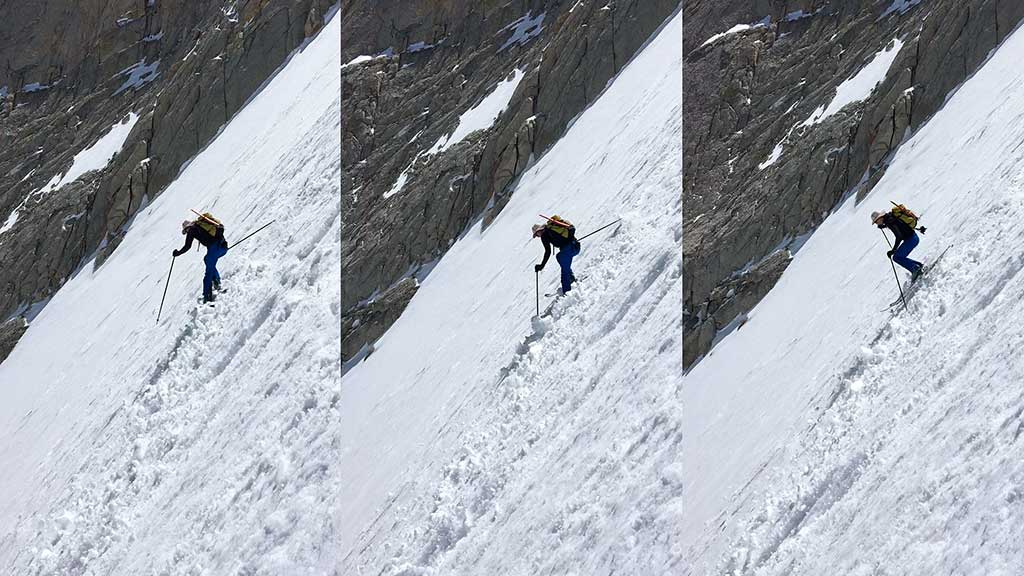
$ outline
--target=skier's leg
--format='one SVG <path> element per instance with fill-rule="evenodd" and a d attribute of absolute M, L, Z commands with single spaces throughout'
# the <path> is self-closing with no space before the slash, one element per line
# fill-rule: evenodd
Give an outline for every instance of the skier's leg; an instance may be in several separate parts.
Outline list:
<path fill-rule="evenodd" d="M 556 256 L 556 259 L 560 266 L 561 270 L 561 284 L 563 293 L 567 293 L 571 288 L 571 279 L 572 275 L 571 268 L 571 248 L 560 250 Z"/>
<path fill-rule="evenodd" d="M 216 267 L 217 256 L 213 249 L 211 248 L 204 257 L 205 271 L 203 279 L 203 292 L 204 300 L 208 301 L 212 300 L 212 286 L 215 277 L 218 277 Z"/>
<path fill-rule="evenodd" d="M 227 250 L 227 246 L 217 246 L 216 251 L 213 258 L 213 282 L 219 290 L 220 284 L 221 279 L 218 271 L 216 267 L 218 260 L 226 254 Z"/>
<path fill-rule="evenodd" d="M 893 255 L 893 261 L 913 274 L 921 267 L 921 263 L 908 257 L 909 253 L 919 244 L 919 238 L 916 234 L 902 243 L 899 248 Z"/>

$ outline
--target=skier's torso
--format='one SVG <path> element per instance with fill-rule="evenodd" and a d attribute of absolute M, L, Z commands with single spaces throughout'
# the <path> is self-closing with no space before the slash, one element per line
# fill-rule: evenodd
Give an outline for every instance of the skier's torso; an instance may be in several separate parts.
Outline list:
<path fill-rule="evenodd" d="M 541 236 L 542 240 L 546 243 L 550 244 L 560 249 L 564 248 L 567 245 L 574 241 L 573 235 L 571 232 L 569 238 L 566 237 L 553 231 L 549 228 L 545 228 Z"/>
<path fill-rule="evenodd" d="M 904 241 L 909 239 L 915 235 L 916 233 L 908 224 L 890 213 L 888 213 L 883 218 L 883 224 L 896 236 L 897 240 Z"/>

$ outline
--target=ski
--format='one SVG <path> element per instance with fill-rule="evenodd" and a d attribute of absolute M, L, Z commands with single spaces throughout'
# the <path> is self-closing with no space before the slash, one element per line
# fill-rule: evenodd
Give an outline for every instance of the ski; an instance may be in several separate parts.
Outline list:
<path fill-rule="evenodd" d="M 556 287 L 555 291 L 549 293 L 545 293 L 544 296 L 549 298 L 563 295 L 561 291 L 561 284 L 559 283 Z M 576 277 L 575 277 L 572 283 L 574 284 L 583 281 L 588 277 L 585 275 L 581 275 Z"/>
<path fill-rule="evenodd" d="M 905 300 L 909 301 L 912 295 L 916 293 L 921 286 L 922 281 L 939 262 L 953 245 L 949 245 L 931 263 L 924 265 L 921 274 L 916 281 L 909 283 L 904 289 L 904 296 L 898 298 L 890 304 L 884 311 L 891 311 L 898 310 Z"/>

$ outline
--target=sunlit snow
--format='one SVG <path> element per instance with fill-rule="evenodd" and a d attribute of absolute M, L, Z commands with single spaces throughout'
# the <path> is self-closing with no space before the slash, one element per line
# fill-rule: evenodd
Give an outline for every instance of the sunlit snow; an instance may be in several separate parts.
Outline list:
<path fill-rule="evenodd" d="M 681 544 L 683 574 L 788 575 L 855 575 L 1018 574 L 1024 565 L 1021 437 L 1024 433 L 1024 355 L 1024 262 L 1022 258 L 1024 205 L 1024 67 L 1024 31 L 1017 30 L 897 152 L 879 182 L 858 204 L 856 194 L 834 210 L 805 244 L 771 292 L 749 312 L 749 317 L 683 378 L 678 415 L 669 423 L 682 438 L 676 462 L 684 477 L 685 511 L 674 539 Z M 888 209 L 892 199 L 915 209 L 928 229 L 912 257 L 931 264 L 948 247 L 945 257 L 920 280 L 906 310 L 887 307 L 900 296 L 881 232 L 870 223 L 871 211 Z M 910 275 L 898 268 L 899 280 L 906 284 Z"/>
<path fill-rule="evenodd" d="M 771 20 L 770 17 L 766 17 L 756 24 L 738 24 L 729 29 L 724 32 L 713 35 L 703 42 L 700 47 L 702 48 L 714 43 L 723 38 L 736 33 L 756 28 L 760 28 L 767 27 Z"/>
<path fill-rule="evenodd" d="M 162 193 L 138 213 L 117 250 L 96 270 L 90 261 L 42 308 L 0 370 L 0 573 L 52 575 L 230 574 L 323 575 L 333 569 L 333 514 L 337 481 L 337 407 L 340 379 L 340 94 L 340 17 L 336 15 L 316 38 L 297 53 Z M 213 308 L 197 305 L 203 273 L 202 251 L 178 257 L 166 286 L 172 250 L 183 244 L 179 224 L 193 208 L 211 212 L 226 223 L 229 242 L 274 219 L 274 225 L 229 251 L 219 264 L 225 289 Z M 154 322 L 165 284 L 168 292 L 160 324 Z"/>
<path fill-rule="evenodd" d="M 525 75 L 521 70 L 517 69 L 502 81 L 478 104 L 462 114 L 455 129 L 451 134 L 441 137 L 426 153 L 432 155 L 442 152 L 476 131 L 490 128 L 500 115 L 507 107 L 516 89 Z"/>
<path fill-rule="evenodd" d="M 131 111 L 120 123 L 116 124 L 94 144 L 75 155 L 72 165 L 65 173 L 56 175 L 39 191 L 44 192 L 55 191 L 65 184 L 74 181 L 87 172 L 104 168 L 121 150 L 132 129 L 140 117 Z"/>
<path fill-rule="evenodd" d="M 682 565 L 674 562 L 676 543 L 668 538 L 683 511 L 683 472 L 667 466 L 679 446 L 671 445 L 675 392 L 682 369 L 682 201 L 682 15 L 678 11 L 644 50 L 640 51 L 559 141 L 522 176 L 509 202 L 486 227 L 477 222 L 441 257 L 397 322 L 344 376 L 340 403 L 342 473 L 336 514 L 338 574 L 423 575 L 517 575 L 676 574 Z M 539 213 L 556 213 L 576 224 L 581 236 L 619 217 L 623 222 L 582 241 L 582 252 L 573 263 L 577 275 L 588 277 L 552 308 L 552 316 L 534 321 L 537 279 L 543 311 L 553 300 L 542 295 L 558 286 L 558 268 L 553 259 L 537 278 L 533 272 L 543 248 L 530 234 Z"/>
<path fill-rule="evenodd" d="M 838 112 L 851 103 L 858 102 L 869 97 L 876 86 L 884 80 L 888 71 L 903 45 L 902 40 L 896 38 L 886 48 L 874 56 L 871 61 L 851 77 L 846 80 L 837 87 L 835 95 L 828 105 L 817 108 L 800 126 L 810 126 L 821 122 Z"/>

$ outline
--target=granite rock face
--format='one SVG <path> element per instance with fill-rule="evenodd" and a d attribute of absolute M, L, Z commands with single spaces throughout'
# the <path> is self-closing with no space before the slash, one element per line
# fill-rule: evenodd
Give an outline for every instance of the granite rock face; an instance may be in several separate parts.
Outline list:
<path fill-rule="evenodd" d="M 989 53 L 1024 19 L 1024 4 L 986 0 L 932 0 L 925 2 L 834 0 L 773 1 L 693 0 L 684 5 L 684 127 L 684 365 L 691 365 L 710 350 L 720 330 L 730 329 L 773 287 L 793 251 L 848 194 L 864 195 L 883 175 L 888 161 L 910 133 L 922 126 L 941 107 L 950 93 L 979 68 Z M 831 103 L 837 87 L 888 48 L 896 53 L 887 73 L 867 98 L 850 104 L 819 122 L 808 121 Z M 739 23 L 750 27 L 715 38 Z"/>
<path fill-rule="evenodd" d="M 50 297 L 77 268 L 95 253 L 97 266 L 116 248 L 135 212 L 158 195 L 175 178 L 182 166 L 207 144 L 225 123 L 304 40 L 321 29 L 332 3 L 328 0 L 190 2 L 186 0 L 109 1 L 87 0 L 72 3 L 43 0 L 38 2 L 0 1 L 0 156 L 0 319 L 15 317 L 30 305 Z M 120 152 L 107 164 L 53 190 L 50 185 L 72 166 L 75 155 L 88 148 L 131 113 L 138 117 Z"/>
<path fill-rule="evenodd" d="M 344 356 L 346 360 L 377 337 L 397 318 L 415 290 L 416 279 L 479 219 L 485 227 L 510 199 L 517 177 L 560 138 L 573 118 L 585 109 L 665 20 L 681 8 L 678 0 L 574 1 L 399 1 L 353 0 L 342 2 L 342 137 L 343 279 L 342 288 Z M 508 91 L 495 121 L 467 134 L 456 133 L 462 115 L 473 108 L 489 108 L 503 89 Z"/>

